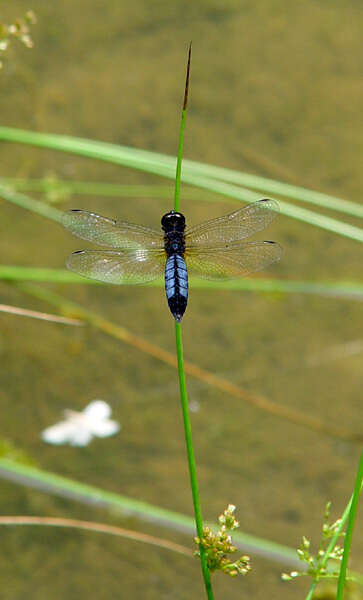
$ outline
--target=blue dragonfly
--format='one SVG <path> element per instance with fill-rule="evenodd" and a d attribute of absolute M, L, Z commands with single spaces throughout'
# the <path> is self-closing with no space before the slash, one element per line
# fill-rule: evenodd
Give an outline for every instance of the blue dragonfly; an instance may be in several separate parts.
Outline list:
<path fill-rule="evenodd" d="M 63 225 L 75 235 L 82 239 L 110 249 L 96 250 L 91 249 L 76 251 L 68 257 L 67 268 L 85 277 L 113 284 L 148 283 L 164 274 L 167 301 L 173 317 L 180 323 L 186 309 L 188 300 L 188 273 L 206 279 L 219 281 L 242 276 L 258 271 L 279 260 L 282 254 L 281 245 L 271 241 L 244 241 L 249 237 L 267 227 L 279 212 L 279 205 L 275 200 L 262 199 L 226 215 L 186 228 L 184 215 L 172 210 L 161 218 L 161 231 L 123 221 L 118 221 L 87 211 L 76 209 L 68 211 L 63 215 Z"/>

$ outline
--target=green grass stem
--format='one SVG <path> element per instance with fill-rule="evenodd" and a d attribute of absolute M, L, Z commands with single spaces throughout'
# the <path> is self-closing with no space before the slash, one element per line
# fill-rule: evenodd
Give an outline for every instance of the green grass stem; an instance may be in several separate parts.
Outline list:
<path fill-rule="evenodd" d="M 363 455 L 362 455 L 358 471 L 355 488 L 353 494 L 350 499 L 343 513 L 341 518 L 340 523 L 330 541 L 325 551 L 324 556 L 320 564 L 322 567 L 326 567 L 330 557 L 330 555 L 338 541 L 339 537 L 341 534 L 349 517 L 354 499 L 356 494 L 357 488 L 357 483 L 359 478 L 360 483 L 360 487 L 359 492 L 362 488 L 363 466 Z M 305 600 L 313 600 L 315 590 L 320 580 L 314 580 L 308 593 Z M 357 502 L 359 497 L 359 493 L 356 501 Z M 354 515 L 355 518 L 355 512 Z"/>
<path fill-rule="evenodd" d="M 26 192 L 38 192 L 47 194 L 59 190 L 60 199 L 53 203 L 58 205 L 58 201 L 62 206 L 69 196 L 80 195 L 127 198 L 146 198 L 169 199 L 174 190 L 173 186 L 166 184 L 162 185 L 152 184 L 147 185 L 84 181 L 77 181 L 54 178 L 9 178 L 0 177 L 0 185 L 8 186 L 15 191 Z M 190 187 L 183 189 L 183 199 L 194 201 L 221 202 L 221 197 Z"/>
<path fill-rule="evenodd" d="M 363 206 L 356 203 L 319 192 L 250 174 L 185 160 L 183 164 L 190 165 L 191 171 L 195 165 L 200 165 L 200 174 L 208 173 L 215 179 L 247 187 L 260 192 L 266 195 L 273 194 L 277 196 L 307 203 L 350 215 L 350 216 L 363 218 Z M 131 197 L 169 198 L 171 188 L 167 185 L 155 185 L 119 184 L 99 182 L 76 181 L 47 177 L 41 179 L 29 178 L 7 178 L 0 178 L 3 183 L 11 185 L 17 190 L 24 191 L 46 192 L 58 188 L 69 193 L 80 194 Z M 215 201 L 221 201 L 218 197 L 214 199 L 196 190 L 190 190 L 183 188 L 183 199 Z"/>
<path fill-rule="evenodd" d="M 184 138 L 184 134 L 186 119 L 187 112 L 186 109 L 182 111 L 182 117 L 181 121 L 179 142 L 177 162 L 176 173 L 175 185 L 174 200 L 174 210 L 178 212 L 180 208 L 180 191 L 181 175 L 182 157 Z"/>
<path fill-rule="evenodd" d="M 175 322 L 175 328 L 178 368 L 180 394 L 187 454 L 191 487 L 192 493 L 197 536 L 201 539 L 203 534 L 203 524 L 195 461 L 188 401 L 183 355 L 182 335 L 180 323 Z M 199 545 L 203 577 L 208 599 L 213 600 L 213 594 L 205 549 Z"/>
<path fill-rule="evenodd" d="M 46 203 L 34 199 L 19 192 L 15 191 L 10 187 L 0 183 L 0 197 L 10 202 L 28 210 L 34 213 L 45 217 L 57 222 L 61 222 L 62 212 Z"/>
<path fill-rule="evenodd" d="M 347 567 L 353 533 L 354 524 L 355 522 L 359 499 L 362 487 L 363 473 L 363 454 L 362 452 L 360 459 L 350 508 L 349 513 L 347 526 L 345 535 L 344 548 L 340 571 L 338 580 L 337 593 L 337 600 L 342 600 L 343 598 L 344 589 L 346 578 Z"/>
<path fill-rule="evenodd" d="M 184 136 L 187 112 L 188 101 L 189 83 L 190 72 L 191 50 L 191 45 L 190 43 L 188 54 L 188 60 L 187 65 L 185 87 L 181 122 L 179 134 L 179 139 L 177 159 L 176 168 L 175 183 L 174 196 L 174 209 L 177 213 L 179 211 L 180 203 L 180 194 L 181 176 L 182 160 L 183 152 Z"/>
<path fill-rule="evenodd" d="M 172 511 L 113 492 L 56 474 L 31 465 L 27 465 L 18 461 L 0 457 L 0 477 L 28 488 L 41 490 L 45 493 L 69 499 L 80 503 L 110 510 L 114 513 L 133 517 L 145 522 L 150 522 L 172 530 L 180 531 L 192 536 L 195 532 L 195 523 L 192 517 Z M 299 562 L 296 556 L 296 550 L 262 538 L 256 537 L 239 531 L 234 533 L 234 540 L 237 546 L 247 552 L 256 553 L 284 565 L 288 564 L 296 568 Z M 218 526 L 214 524 L 207 524 L 217 531 Z"/>
<path fill-rule="evenodd" d="M 308 294 L 326 297 L 363 301 L 363 284 L 358 282 L 337 282 L 288 280 L 264 278 L 256 278 L 225 281 L 209 281 L 190 277 L 190 284 L 193 289 L 212 289 L 216 291 L 228 290 L 233 291 L 255 292 L 271 294 Z M 18 282 L 22 281 L 52 283 L 80 284 L 91 285 L 107 285 L 103 283 L 82 277 L 65 269 L 60 269 L 7 265 L 0 265 L 0 280 Z M 160 279 L 146 284 L 151 287 L 164 287 L 164 282 Z"/>
<path fill-rule="evenodd" d="M 176 158 L 143 150 L 80 138 L 56 134 L 46 134 L 6 127 L 0 127 L 0 140 L 34 145 L 40 147 L 47 148 L 114 163 L 171 179 L 175 179 Z M 261 198 L 261 193 L 257 193 L 246 188 L 218 178 L 220 168 L 184 160 L 183 165 L 183 182 L 243 202 L 252 202 Z M 280 208 L 281 213 L 298 220 L 357 241 L 363 241 L 363 229 L 313 211 L 293 205 L 285 201 L 280 201 Z M 260 186 L 270 197 L 274 196 L 265 180 Z M 292 198 L 288 188 L 282 187 L 279 195 Z M 355 216 L 361 216 L 359 205 L 354 205 Z M 231 182 L 236 176 L 233 171 L 223 170 L 229 172 Z M 332 197 L 334 201 L 329 208 L 333 208 L 340 199 Z M 325 207 L 329 197 L 325 194 Z M 286 185 L 279 182 L 274 182 L 282 186 Z M 279 191 L 274 186 L 275 194 Z M 316 199 L 317 192 L 312 192 Z M 238 176 L 248 175 L 239 173 Z M 215 172 L 215 176 L 210 175 Z"/>
<path fill-rule="evenodd" d="M 343 439 L 355 444 L 361 444 L 362 438 L 361 434 L 336 427 L 332 424 L 328 425 L 314 416 L 278 404 L 261 395 L 244 389 L 219 376 L 204 369 L 189 361 L 184 363 L 184 369 L 190 376 L 211 386 L 226 394 L 255 406 L 259 409 L 296 424 L 302 425 L 310 429 L 339 439 Z M 86 322 L 110 336 L 139 350 L 174 368 L 178 367 L 177 359 L 174 354 L 165 350 L 159 346 L 151 343 L 122 326 L 116 324 L 74 302 L 70 301 L 47 288 L 30 283 L 18 282 L 16 287 L 23 292 L 57 307 L 60 313 Z"/>
<path fill-rule="evenodd" d="M 310 204 L 351 215 L 352 216 L 363 218 L 363 206 L 359 204 L 327 194 L 311 190 L 307 188 L 286 183 L 252 174 L 241 172 L 234 170 L 198 162 L 185 160 L 184 167 L 189 171 L 198 174 L 206 175 L 218 180 L 236 184 L 242 186 L 270 195 L 275 195 Z"/>
<path fill-rule="evenodd" d="M 4 479 L 31 489 L 36 489 L 45 493 L 61 497 L 84 504 L 110 510 L 114 514 L 120 514 L 128 517 L 132 516 L 142 521 L 157 524 L 165 528 L 183 532 L 189 535 L 195 531 L 195 523 L 192 517 L 172 511 L 113 492 L 74 480 L 42 469 L 16 460 L 0 457 L 0 477 Z M 296 556 L 296 550 L 269 540 L 253 536 L 236 530 L 233 534 L 233 540 L 241 550 L 257 554 L 281 564 L 287 564 L 295 568 L 300 567 L 301 563 Z M 205 524 L 217 531 L 218 525 L 208 522 Z M 362 580 L 360 573 L 349 573 Z"/>
<path fill-rule="evenodd" d="M 196 527 L 198 538 L 201 539 L 203 535 L 203 524 L 196 469 L 188 402 L 184 364 L 181 324 L 175 321 L 175 330 L 177 357 L 179 384 L 185 437 L 190 479 L 192 494 Z M 189 47 L 185 88 L 180 129 L 175 180 L 174 205 L 174 210 L 178 212 L 180 208 L 180 191 L 182 162 L 184 135 L 186 121 L 188 100 L 189 83 L 191 52 L 191 43 Z M 208 599 L 213 600 L 213 589 L 212 591 L 210 572 L 208 566 L 206 552 L 202 545 L 199 545 L 200 556 L 203 579 Z"/>

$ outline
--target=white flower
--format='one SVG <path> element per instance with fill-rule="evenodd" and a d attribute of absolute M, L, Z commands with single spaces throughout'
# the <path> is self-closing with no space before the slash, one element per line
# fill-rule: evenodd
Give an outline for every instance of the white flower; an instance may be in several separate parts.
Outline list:
<path fill-rule="evenodd" d="M 108 404 L 102 400 L 94 400 L 86 406 L 84 410 L 80 412 L 67 409 L 64 412 L 66 419 L 44 430 L 41 434 L 42 439 L 46 442 L 55 445 L 68 444 L 72 446 L 87 446 L 94 436 L 101 437 L 106 437 L 116 434 L 120 429 L 120 423 L 110 419 L 112 410 Z"/>

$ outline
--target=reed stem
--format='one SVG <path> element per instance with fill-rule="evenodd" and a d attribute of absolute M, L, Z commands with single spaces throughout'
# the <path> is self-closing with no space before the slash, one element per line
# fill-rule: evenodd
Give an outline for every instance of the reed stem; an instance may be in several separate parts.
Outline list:
<path fill-rule="evenodd" d="M 183 418 L 188 463 L 192 493 L 196 526 L 198 538 L 201 539 L 203 535 L 203 524 L 197 478 L 191 427 L 189 412 L 188 398 L 187 394 L 183 355 L 182 335 L 180 323 L 175 322 L 176 346 L 177 354 L 180 394 Z M 200 553 L 202 572 L 208 599 L 213 600 L 213 595 L 210 577 L 205 549 L 200 545 Z"/>
<path fill-rule="evenodd" d="M 181 324 L 175 321 L 176 348 L 177 352 L 178 371 L 181 402 L 188 462 L 194 509 L 196 527 L 198 538 L 201 539 L 203 535 L 203 524 L 200 501 L 192 436 L 184 366 L 182 336 Z M 181 171 L 183 147 L 185 124 L 186 120 L 188 96 L 191 52 L 191 43 L 189 47 L 187 69 L 184 98 L 180 130 L 176 172 L 174 202 L 174 210 L 179 212 L 180 202 L 180 193 Z M 200 544 L 199 547 L 202 572 L 207 596 L 209 600 L 213 600 L 210 572 L 208 567 L 206 551 Z"/>
<path fill-rule="evenodd" d="M 342 600 L 343 598 L 348 560 L 351 546 L 354 525 L 357 511 L 358 503 L 362 487 L 363 473 L 363 452 L 361 455 L 358 469 L 351 503 L 345 537 L 344 548 L 337 589 L 337 600 Z"/>

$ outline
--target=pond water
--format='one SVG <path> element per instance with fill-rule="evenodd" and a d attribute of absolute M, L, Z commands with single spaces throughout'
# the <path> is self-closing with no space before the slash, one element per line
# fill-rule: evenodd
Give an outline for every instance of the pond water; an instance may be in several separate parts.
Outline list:
<path fill-rule="evenodd" d="M 102 140 L 169 154 L 176 154 L 187 45 L 193 39 L 191 86 L 184 155 L 192 159 L 286 181 L 360 202 L 362 185 L 360 119 L 361 37 L 362 13 L 356 4 L 267 2 L 214 2 L 97 2 L 27 3 L 22 0 L 4 9 L 5 23 L 33 9 L 39 21 L 32 30 L 34 50 L 13 46 L 4 63 L 0 103 L 2 125 Z M 0 314 L 0 399 L 2 414 L 1 436 L 25 451 L 41 468 L 186 515 L 193 515 L 175 369 L 91 326 L 73 327 Z M 185 359 L 247 391 L 320 420 L 327 426 L 362 434 L 361 303 L 355 300 L 297 294 L 279 295 L 192 289 L 183 327 Z M 332 499 L 332 519 L 340 516 L 352 491 L 361 445 L 310 429 L 267 412 L 195 378 L 188 377 L 189 398 L 200 406 L 191 416 L 204 518 L 214 521 L 229 503 L 235 504 L 242 531 L 297 548 L 303 534 L 318 543 L 325 504 Z M 18 527 L 2 529 L 0 572 L 7 599 L 116 598 L 181 599 L 204 597 L 198 563 L 155 547 L 86 532 Z M 282 261 L 263 275 L 294 280 L 359 281 L 362 261 L 359 243 L 280 216 L 268 230 L 267 238 L 277 240 L 286 250 Z M 54 284 L 45 286 L 163 349 L 174 352 L 174 328 L 162 288 Z M 62 268 L 69 252 L 87 246 L 50 221 L 1 200 L 0 245 L 2 264 Z M 40 178 L 51 174 L 60 179 L 149 185 L 166 183 L 157 177 L 71 155 L 2 143 L 0 176 Z M 59 516 L 106 522 L 162 536 L 192 546 L 188 536 L 2 481 L 0 514 Z M 80 410 L 96 397 L 108 401 L 123 429 L 116 437 L 95 440 L 86 448 L 52 447 L 41 442 L 40 431 L 60 419 L 64 408 Z M 279 574 L 289 568 L 252 555 L 253 572 L 237 581 L 217 573 L 214 580 L 216 598 L 303 598 L 308 580 L 282 584 Z M 160 216 L 172 208 L 172 191 L 169 199 L 74 196 L 57 205 L 59 209 L 82 208 L 159 228 Z M 235 205 L 225 199 L 210 204 L 196 194 L 184 201 L 182 189 L 182 210 L 190 224 L 230 211 Z M 55 313 L 58 309 L 4 282 L 0 284 L 0 303 Z M 363 552 L 363 539 L 357 522 L 351 566 L 359 571 Z"/>

